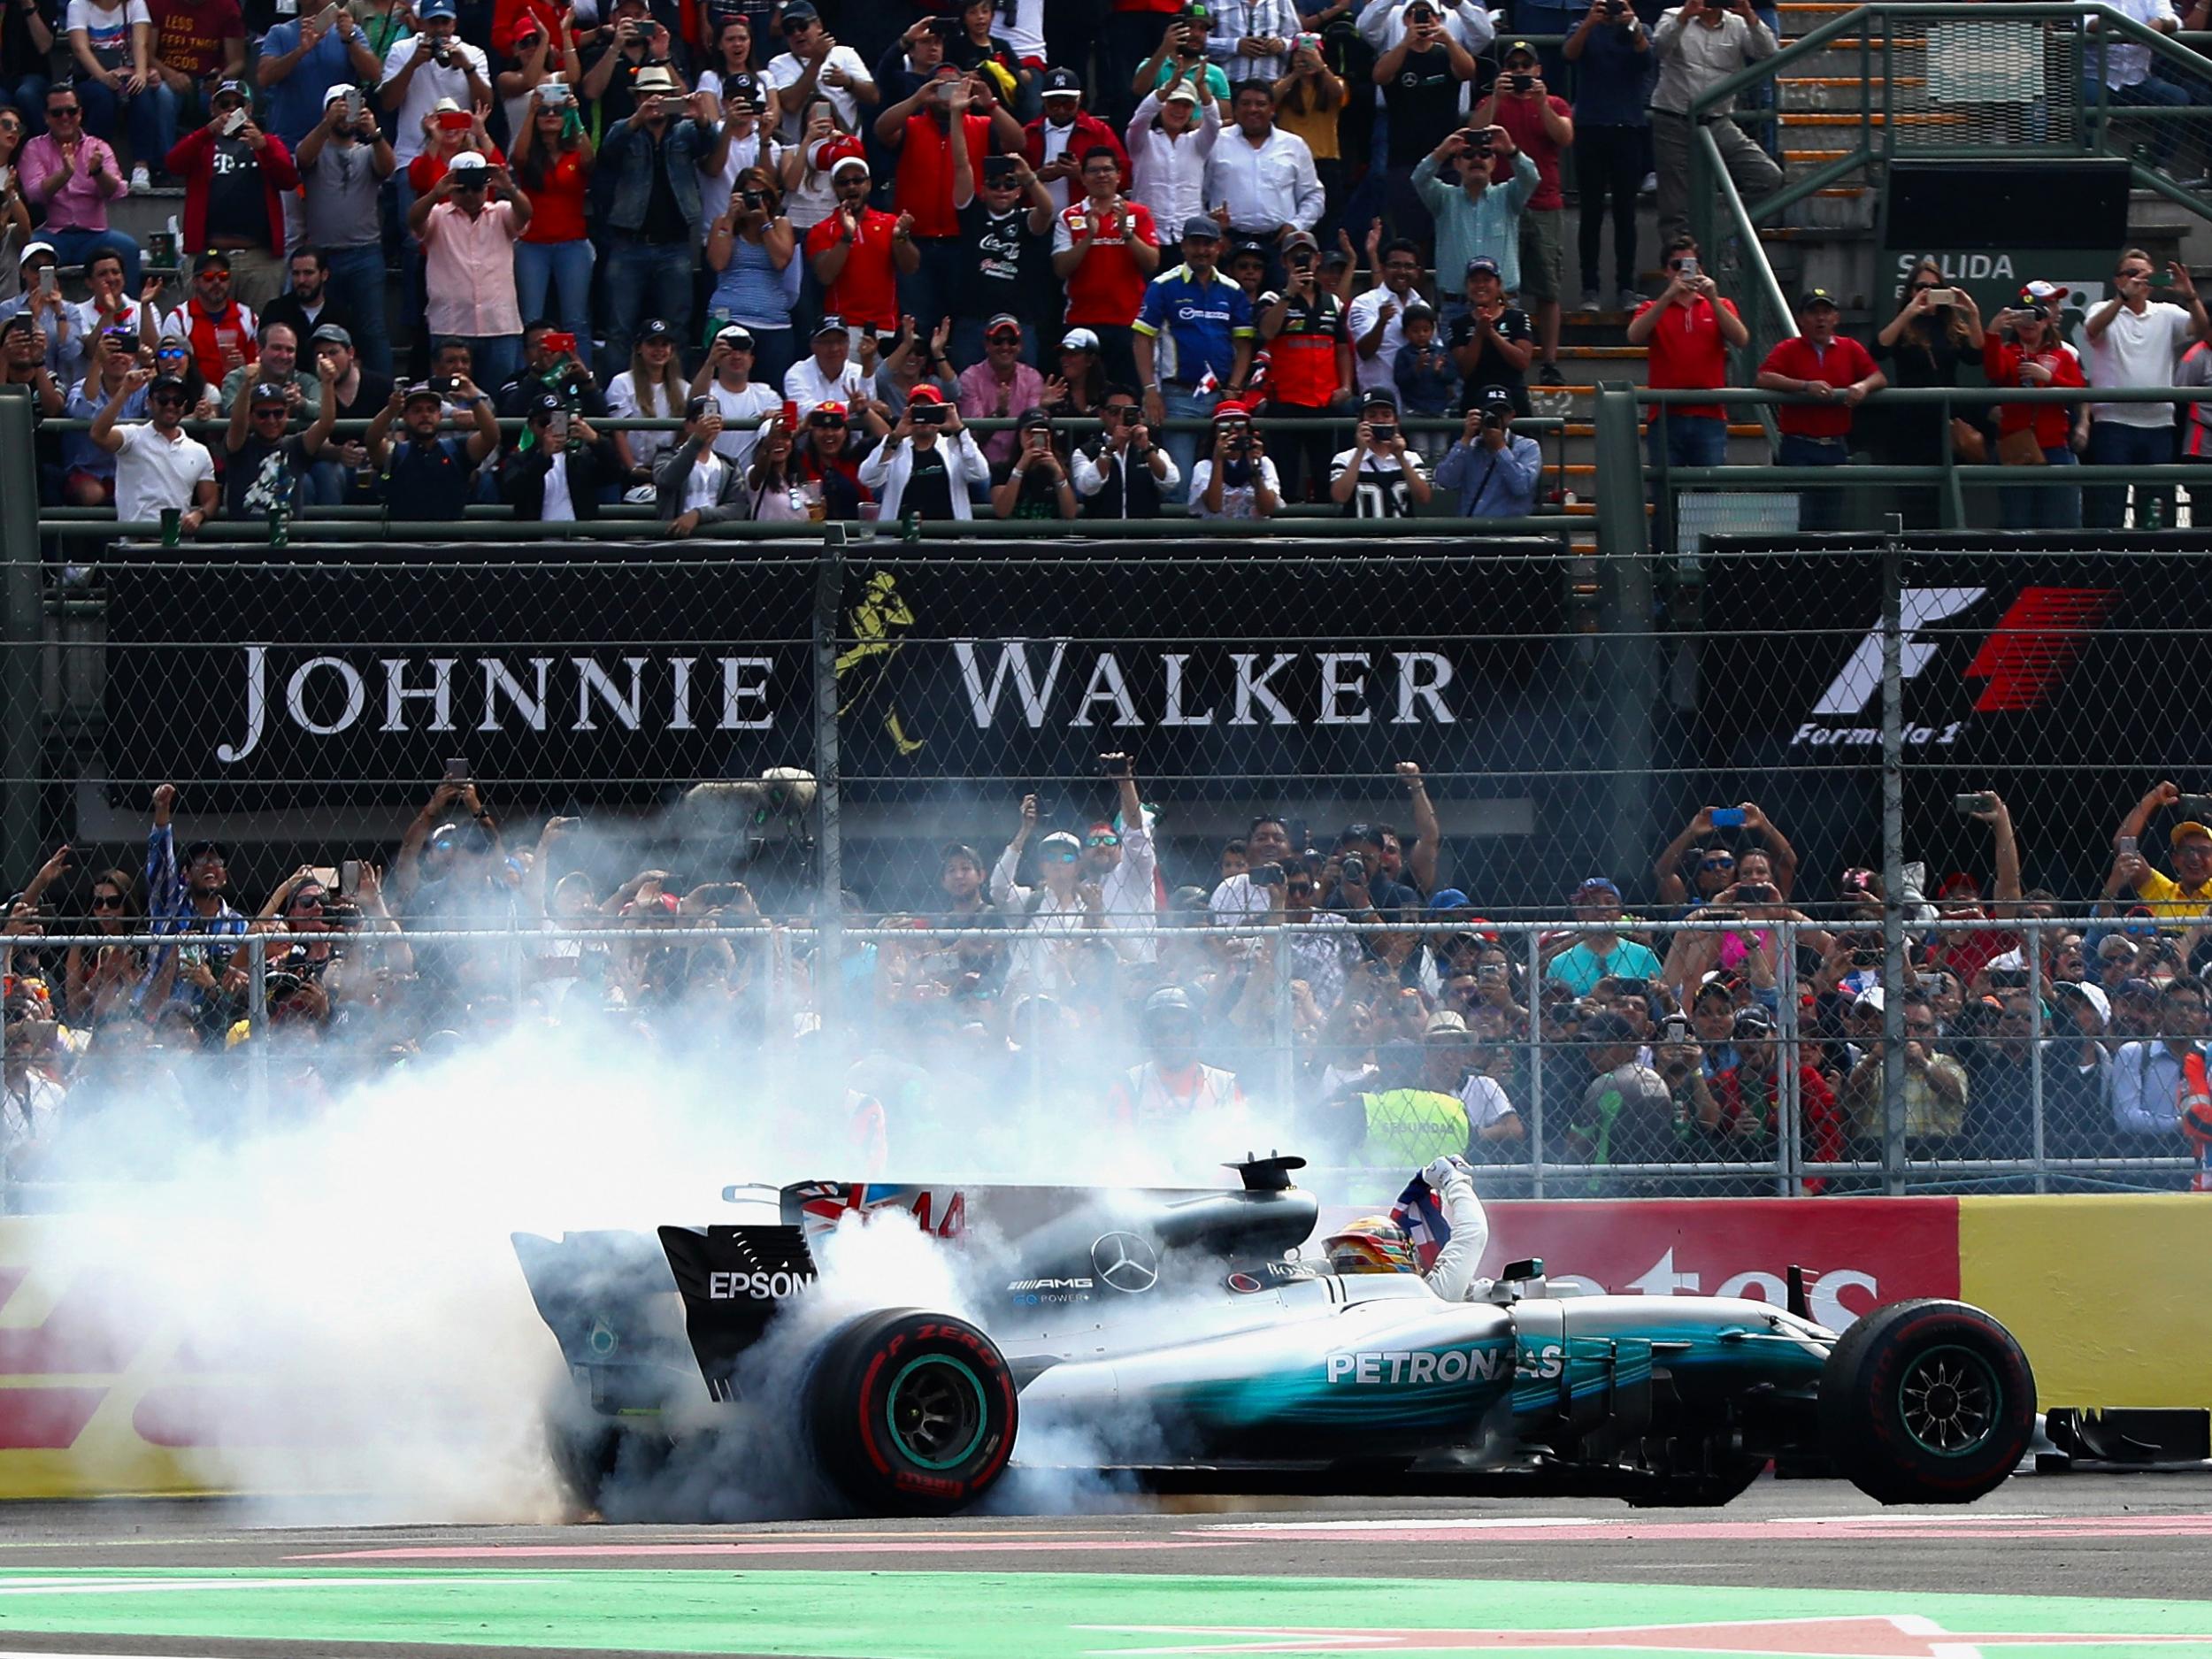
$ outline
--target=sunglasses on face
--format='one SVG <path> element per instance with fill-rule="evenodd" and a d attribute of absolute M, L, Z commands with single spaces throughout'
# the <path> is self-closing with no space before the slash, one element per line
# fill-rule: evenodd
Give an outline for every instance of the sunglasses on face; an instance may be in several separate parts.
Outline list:
<path fill-rule="evenodd" d="M 181 407 L 186 400 L 180 396 L 172 393 L 165 393 L 150 398 L 150 403 L 155 407 Z"/>
<path fill-rule="evenodd" d="M 987 335 L 987 342 L 993 344 L 1009 343 L 1018 344 L 1022 336 L 1017 332 L 1002 330 Z"/>
<path fill-rule="evenodd" d="M 90 903 L 95 910 L 121 910 L 124 902 L 120 894 L 96 892 L 91 896 Z"/>
<path fill-rule="evenodd" d="M 1120 845 L 1120 838 L 1117 834 L 1104 833 L 1087 836 L 1086 845 L 1092 847 L 1117 847 Z"/>
<path fill-rule="evenodd" d="M 49 121 L 73 119 L 81 112 L 77 106 L 70 106 L 64 108 L 50 109 L 47 112 Z"/>
<path fill-rule="evenodd" d="M 1079 855 L 1074 850 L 1064 849 L 1056 849 L 1041 855 L 1046 862 L 1074 863 Z"/>
<path fill-rule="evenodd" d="M 1709 858 L 1701 862 L 1700 866 L 1701 871 L 1720 871 L 1734 868 L 1734 860 L 1728 858 Z"/>

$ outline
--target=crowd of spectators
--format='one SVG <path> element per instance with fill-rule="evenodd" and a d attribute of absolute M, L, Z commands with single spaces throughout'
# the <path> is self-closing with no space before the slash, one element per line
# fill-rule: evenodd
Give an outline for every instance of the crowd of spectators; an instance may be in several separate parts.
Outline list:
<path fill-rule="evenodd" d="M 1286 502 L 1333 505 L 1349 516 L 1522 516 L 1540 494 L 1516 421 L 1532 415 L 1530 387 L 1560 386 L 1570 187 L 1578 201 L 1580 310 L 1619 309 L 1657 387 L 1714 388 L 1748 340 L 1687 236 L 1693 110 L 1706 91 L 1777 49 L 1771 12 L 1706 0 L 9 0 L 0 68 L 0 376 L 35 387 L 42 412 L 89 419 L 127 387 L 120 420 L 160 379 L 180 381 L 188 417 L 221 419 L 258 388 L 299 382 L 295 431 L 313 416 L 315 358 L 335 362 L 341 422 L 435 398 L 434 447 L 457 464 L 426 513 L 390 466 L 418 462 L 424 444 L 348 442 L 249 493 L 296 505 L 407 501 L 411 518 L 504 500 L 525 518 L 587 518 L 609 502 L 692 499 L 695 523 L 879 516 L 919 518 L 1264 518 Z M 2185 271 L 2162 277 L 2139 250 L 2085 320 L 2087 364 L 2058 337 L 2064 290 L 2044 284 L 1987 323 L 1940 273 L 1915 273 L 1897 315 L 1865 346 L 1839 334 L 1833 302 L 1815 289 L 1803 299 L 1802 330 L 1756 368 L 1756 385 L 1821 399 L 1779 414 L 1779 461 L 1839 465 L 1872 439 L 1884 459 L 1925 464 L 1939 457 L 1943 423 L 1900 408 L 1855 434 L 1854 411 L 1884 385 L 1955 385 L 1978 362 L 1995 385 L 2163 386 L 2203 383 L 2206 319 Z M 1957 442 L 1968 459 L 2138 465 L 2204 452 L 2202 409 L 2179 431 L 2170 405 L 1962 407 Z M 136 445 L 111 456 L 81 440 L 48 441 L 42 487 L 51 504 L 150 499 Z M 602 434 L 591 425 L 615 417 L 696 426 L 710 396 L 735 482 L 662 477 L 671 432 Z M 2004 495 L 2008 526 L 2126 520 L 2124 487 L 2018 488 Z M 1780 181 L 1771 132 L 1722 102 L 1697 115 L 1748 199 Z M 1722 405 L 1674 405 L 1650 436 L 1654 464 L 1717 465 L 1726 452 Z M 181 214 L 150 275 L 140 243 L 111 223 L 111 207 L 159 185 L 181 186 Z M 2140 47 L 2113 47 L 2104 69 L 2113 99 L 2172 102 Z M 507 419 L 532 421 L 460 468 L 476 419 L 460 382 Z M 1652 295 L 1638 259 L 1636 204 L 1655 191 L 1663 282 Z M 2171 495 L 2138 491 L 2136 523 L 2171 524 Z M 1832 527 L 1838 498 L 1810 492 L 1807 527 Z M 2154 27 L 2183 22 L 2164 0 L 2135 0 Z M 1409 442 L 1405 418 L 1466 420 Z M 1018 421 L 977 446 L 964 422 Z"/>
<path fill-rule="evenodd" d="M 392 847 L 290 871 L 249 914 L 224 845 L 180 831 L 174 788 L 157 789 L 142 869 L 59 849 L 7 908 L 4 1151 L 22 1176 L 77 1110 L 195 1096 L 196 1073 L 259 1035 L 286 1113 L 306 1111 L 379 1071 L 518 1028 L 605 1033 L 600 1049 L 735 1059 L 826 1041 L 897 1142 L 939 1100 L 1002 1099 L 1162 1133 L 1247 1107 L 1284 1141 L 1331 1164 L 1398 1172 L 1450 1152 L 1488 1165 L 1495 1191 L 1522 1190 L 1540 1145 L 1554 1193 L 1773 1192 L 1776 1177 L 1737 1169 L 1779 1156 L 1788 1105 L 1798 1162 L 1879 1164 L 1892 1145 L 1958 1186 L 2017 1189 L 2032 1158 L 2084 1161 L 2047 1177 L 2062 1186 L 2179 1185 L 2186 1177 L 2095 1161 L 2184 1157 L 2188 1064 L 2212 1034 L 2200 964 L 2212 948 L 2212 825 L 2181 816 L 2175 786 L 2152 787 L 2116 826 L 2111 870 L 2093 902 L 2025 888 L 2009 810 L 1993 793 L 1960 801 L 1989 836 L 1989 877 L 1905 878 L 1900 978 L 1887 964 L 1881 876 L 1853 868 L 1816 886 L 1784 832 L 1754 803 L 1699 810 L 1656 856 L 1632 913 L 1615 877 L 1594 872 L 1562 895 L 1476 898 L 1452 883 L 1448 826 L 1417 765 L 1400 763 L 1404 828 L 1367 820 L 1299 845 L 1291 818 L 1263 813 L 1225 845 L 1161 841 L 1130 757 L 1109 753 L 1094 811 L 1021 800 L 1002 841 L 944 847 L 929 903 L 891 915 L 849 893 L 842 961 L 826 972 L 803 883 L 756 892 L 718 870 L 677 876 L 556 817 L 518 836 L 466 778 L 442 781 Z M 267 946 L 265 1033 L 254 1032 L 248 946 L 256 933 L 289 936 Z M 151 933 L 157 944 L 46 946 L 50 933 Z M 1811 1191 L 1865 1190 L 1879 1175 L 1830 1171 L 1807 1181 Z M 718 465 L 713 431 L 680 445 L 690 469 Z M 1901 1034 L 1901 1093 L 1886 1087 L 1885 1041 Z M 2162 839 L 2170 874 L 2141 851 Z"/>

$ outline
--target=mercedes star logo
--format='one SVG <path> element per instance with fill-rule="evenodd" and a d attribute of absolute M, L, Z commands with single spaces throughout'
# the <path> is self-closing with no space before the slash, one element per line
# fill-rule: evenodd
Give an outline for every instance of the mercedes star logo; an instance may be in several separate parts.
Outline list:
<path fill-rule="evenodd" d="M 1158 1280 L 1157 1254 L 1153 1245 L 1143 1237 L 1128 1232 L 1112 1232 L 1097 1238 L 1091 1249 L 1091 1261 L 1097 1276 L 1116 1291 L 1129 1294 L 1141 1294 L 1152 1288 Z"/>

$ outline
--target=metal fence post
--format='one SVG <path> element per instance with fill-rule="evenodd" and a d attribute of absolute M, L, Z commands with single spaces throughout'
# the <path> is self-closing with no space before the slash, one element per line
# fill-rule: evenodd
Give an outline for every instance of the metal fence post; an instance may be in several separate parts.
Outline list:
<path fill-rule="evenodd" d="M 266 993 L 266 941 L 257 933 L 247 939 L 248 967 L 248 1006 L 250 1060 L 249 1123 L 254 1133 L 265 1133 L 269 1125 L 271 1035 Z"/>
<path fill-rule="evenodd" d="M 1883 1109 L 1883 1156 L 1885 1191 L 1901 1194 L 1905 1189 L 1906 1080 L 1902 995 L 1905 980 L 1903 910 L 1901 593 L 1901 518 L 1891 514 L 1881 557 L 1881 778 L 1884 904 Z"/>
<path fill-rule="evenodd" d="M 1543 979 L 1540 931 L 1532 926 L 1527 935 L 1527 1007 L 1530 1032 L 1529 1118 L 1528 1128 L 1532 1176 L 1532 1196 L 1540 1199 L 1545 1196 L 1544 1055 L 1541 1015 Z"/>
<path fill-rule="evenodd" d="M 1798 992 L 1796 979 L 1794 924 L 1785 918 L 1777 923 L 1777 1031 L 1778 1163 L 1777 1190 L 1782 1195 L 1801 1195 L 1803 1188 L 1802 1109 Z"/>
<path fill-rule="evenodd" d="M 39 863 L 42 839 L 39 818 L 39 765 L 43 723 L 38 658 L 43 636 L 38 518 L 39 500 L 31 388 L 13 385 L 0 389 L 0 569 L 5 569 L 4 636 L 0 638 L 0 704 L 9 714 L 0 725 L 0 865 L 12 887 L 22 884 Z"/>
<path fill-rule="evenodd" d="M 1633 394 L 1626 386 L 1607 385 L 1598 394 L 1594 431 L 1598 460 L 1601 636 L 1611 658 L 1603 675 L 1608 688 L 1607 751 L 1609 784 L 1603 808 L 1609 828 L 1609 868 L 1621 873 L 1640 867 L 1648 849 L 1653 688 L 1659 684 L 1657 649 L 1654 634 L 1654 580 L 1643 526 L 1645 520 L 1636 439 L 1636 410 Z"/>
<path fill-rule="evenodd" d="M 2046 1077 L 2044 1049 L 2043 987 L 2044 983 L 2042 923 L 2039 918 L 2030 919 L 2025 947 L 2029 954 L 2030 971 L 2031 1034 L 2032 1153 L 2034 1168 L 2034 1188 L 2039 1194 L 2048 1191 L 2048 1173 L 2047 1166 Z"/>
<path fill-rule="evenodd" d="M 818 1021 L 826 1032 L 834 1024 L 841 984 L 842 913 L 841 802 L 836 664 L 845 576 L 845 526 L 827 523 L 819 559 L 812 625 L 814 718 L 814 772 L 817 787 L 817 836 L 816 950 L 811 981 Z"/>

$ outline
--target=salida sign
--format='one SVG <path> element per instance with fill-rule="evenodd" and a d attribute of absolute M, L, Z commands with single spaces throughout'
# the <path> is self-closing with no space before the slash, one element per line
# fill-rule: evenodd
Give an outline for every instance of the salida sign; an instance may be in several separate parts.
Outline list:
<path fill-rule="evenodd" d="M 111 580 L 108 771 L 119 782 L 177 777 L 238 787 L 241 798 L 426 779 L 447 756 L 469 756 L 478 776 L 555 785 L 572 799 L 649 799 L 678 785 L 805 762 L 814 745 L 816 557 L 718 559 L 701 548 L 624 548 L 619 561 L 551 544 L 516 549 L 390 548 L 349 549 L 340 564 L 209 568 L 122 565 Z M 836 618 L 835 686 L 847 789 L 984 777 L 1092 776 L 1102 748 L 1141 747 L 1151 780 L 1262 770 L 1294 777 L 1378 772 L 1409 752 L 1440 767 L 1478 764 L 1504 717 L 1540 698 L 1548 654 L 1559 649 L 1564 572 L 1555 558 L 1516 557 L 1517 545 L 1469 546 L 1363 569 L 1361 546 L 1333 544 L 1328 565 L 1284 557 L 1039 559 L 1025 549 L 849 565 Z"/>

